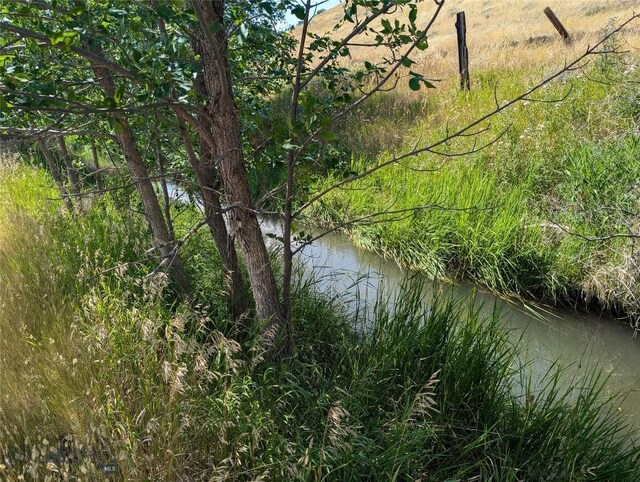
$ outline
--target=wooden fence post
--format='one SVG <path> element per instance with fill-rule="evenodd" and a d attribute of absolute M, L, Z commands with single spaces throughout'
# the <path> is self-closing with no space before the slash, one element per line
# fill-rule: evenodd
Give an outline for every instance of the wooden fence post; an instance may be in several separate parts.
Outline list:
<path fill-rule="evenodd" d="M 461 89 L 464 90 L 470 90 L 469 64 L 467 44 L 466 43 L 466 26 L 465 13 L 460 11 L 457 15 L 456 25 L 455 23 L 457 34 L 458 52 Z"/>
<path fill-rule="evenodd" d="M 550 7 L 545 7 L 544 12 L 547 17 L 565 41 L 566 42 L 570 42 L 570 36 L 568 32 L 555 14 Z"/>

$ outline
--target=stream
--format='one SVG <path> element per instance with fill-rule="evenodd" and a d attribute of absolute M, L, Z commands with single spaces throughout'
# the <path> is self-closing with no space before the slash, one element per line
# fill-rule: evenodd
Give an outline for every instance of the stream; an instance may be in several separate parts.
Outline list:
<path fill-rule="evenodd" d="M 447 284 L 425 279 L 425 301 L 437 293 L 450 295 L 459 300 L 469 302 L 483 314 L 490 318 L 496 307 L 501 314 L 505 325 L 513 342 L 519 342 L 519 355 L 523 361 L 528 362 L 534 381 L 546 373 L 556 363 L 566 368 L 561 378 L 566 380 L 577 379 L 595 369 L 600 369 L 609 377 L 605 386 L 605 394 L 621 392 L 628 393 L 618 409 L 636 425 L 640 425 L 640 337 L 634 337 L 634 330 L 627 324 L 609 317 L 556 309 L 501 298 L 471 283 Z M 308 276 L 312 276 L 317 289 L 345 307 L 347 311 L 371 308 L 382 291 L 386 300 L 392 300 L 408 277 L 415 277 L 416 273 L 403 270 L 394 262 L 385 259 L 375 253 L 359 248 L 345 235 L 330 233 L 304 248 L 298 256 L 297 263 Z M 262 219 L 263 232 L 277 234 L 281 232 L 281 223 Z M 278 248 L 278 242 L 268 237 L 268 243 L 273 248 Z M 323 231 L 309 229 L 314 236 Z"/>
<path fill-rule="evenodd" d="M 519 342 L 519 358 L 529 364 L 534 383 L 556 363 L 566 368 L 561 377 L 566 380 L 577 379 L 595 369 L 601 369 L 608 377 L 604 390 L 606 394 L 623 392 L 627 395 L 620 404 L 619 411 L 636 425 L 640 427 L 640 337 L 635 337 L 633 329 L 627 324 L 608 316 L 555 309 L 531 303 L 503 299 L 490 292 L 470 283 L 447 284 L 424 279 L 426 302 L 436 293 L 448 294 L 459 300 L 468 302 L 488 317 L 498 308 L 512 341 Z M 384 259 L 376 253 L 357 248 L 347 236 L 335 232 L 324 236 L 303 249 L 295 260 L 306 277 L 313 278 L 316 289 L 343 305 L 347 311 L 363 307 L 371 309 L 380 293 L 390 301 L 409 277 L 421 276 L 401 269 L 395 262 Z M 281 222 L 262 218 L 263 233 L 277 234 L 281 233 Z M 280 245 L 274 238 L 266 237 L 267 244 L 276 250 Z M 179 187 L 172 186 L 172 197 L 181 197 Z M 317 230 L 306 229 L 314 235 L 322 232 Z"/>

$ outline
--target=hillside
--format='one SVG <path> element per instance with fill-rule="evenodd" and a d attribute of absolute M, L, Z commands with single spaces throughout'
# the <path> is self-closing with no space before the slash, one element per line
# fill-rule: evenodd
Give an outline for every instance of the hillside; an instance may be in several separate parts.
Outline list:
<path fill-rule="evenodd" d="M 449 79 L 457 76 L 457 55 L 455 22 L 456 14 L 461 11 L 466 12 L 468 44 L 472 76 L 474 70 L 500 68 L 516 69 L 522 67 L 562 65 L 565 60 L 583 51 L 610 27 L 629 17 L 633 11 L 640 9 L 640 0 L 605 0 L 597 2 L 590 0 L 529 0 L 525 1 L 449 0 L 445 4 L 429 35 L 430 48 L 415 53 L 412 58 L 417 64 L 417 70 L 432 78 Z M 314 17 L 311 26 L 311 32 L 322 33 L 330 31 L 342 16 L 342 4 Z M 566 45 L 542 11 L 547 6 L 551 7 L 572 36 L 572 44 Z M 351 58 L 354 62 L 375 59 L 383 53 L 381 49 L 358 47 L 352 47 Z M 421 26 L 426 25 L 436 9 L 434 2 L 422 2 L 419 6 L 417 24 Z M 637 26 L 628 30 L 625 36 L 619 40 L 629 48 L 640 45 L 640 30 Z M 400 19 L 405 18 L 408 13 L 407 8 L 391 16 Z M 353 25 L 347 24 L 333 34 L 338 37 Z"/>

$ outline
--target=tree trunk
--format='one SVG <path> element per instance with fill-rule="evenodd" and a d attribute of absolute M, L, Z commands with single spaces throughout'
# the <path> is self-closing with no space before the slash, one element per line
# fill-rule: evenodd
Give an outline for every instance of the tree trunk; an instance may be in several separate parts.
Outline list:
<path fill-rule="evenodd" d="M 156 246 L 163 260 L 178 288 L 183 294 L 188 294 L 191 289 L 178 251 L 178 247 L 168 228 L 146 167 L 138 149 L 133 132 L 125 116 L 121 114 L 113 115 L 121 126 L 117 135 L 134 182 L 143 204 L 145 215 L 151 228 Z"/>
<path fill-rule="evenodd" d="M 179 128 L 189 160 L 196 174 L 201 193 L 207 225 L 216 244 L 222 262 L 226 277 L 226 287 L 229 294 L 231 310 L 234 318 L 238 319 L 248 311 L 248 300 L 245 292 L 241 274 L 239 267 L 237 254 L 233 238 L 229 236 L 223 214 L 218 191 L 218 182 L 210 148 L 201 138 L 200 145 L 200 159 L 197 158 L 186 127 L 180 119 Z"/>
<path fill-rule="evenodd" d="M 62 158 L 66 168 L 69 181 L 70 185 L 70 191 L 73 196 L 77 199 L 79 204 L 80 185 L 80 181 L 78 173 L 69 154 L 64 137 L 62 135 L 58 137 L 58 142 Z"/>
<path fill-rule="evenodd" d="M 133 131 L 124 113 L 114 113 L 113 118 L 117 125 L 116 135 L 122 149 L 134 183 L 141 199 L 145 215 L 152 232 L 155 246 L 163 260 L 162 264 L 166 267 L 181 294 L 190 294 L 190 285 L 178 251 L 179 247 L 171 235 L 166 222 L 147 169 L 139 150 Z M 109 96 L 113 97 L 115 90 L 114 80 L 106 68 L 94 64 L 92 67 L 102 88 Z"/>
<path fill-rule="evenodd" d="M 55 159 L 51 153 L 44 140 L 38 137 L 37 142 L 45 159 L 61 198 L 70 212 L 73 213 L 73 205 L 66 190 L 59 168 Z"/>
<path fill-rule="evenodd" d="M 96 184 L 96 188 L 99 192 L 103 191 L 104 187 L 100 165 L 99 158 L 95 141 L 92 137 L 91 139 L 91 148 L 93 161 L 95 169 L 94 176 Z"/>
<path fill-rule="evenodd" d="M 156 165 L 157 165 L 159 176 L 159 181 L 163 197 L 163 202 L 164 214 L 170 236 L 175 240 L 175 231 L 173 225 L 171 211 L 171 200 L 166 177 L 166 172 L 164 168 L 164 160 L 159 141 L 156 140 L 157 144 L 155 148 Z"/>
<path fill-rule="evenodd" d="M 229 209 L 229 217 L 233 233 L 240 245 L 247 268 L 254 297 L 258 316 L 268 321 L 264 333 L 267 343 L 272 343 L 282 324 L 282 319 L 275 278 L 251 197 L 239 130 L 237 110 L 233 96 L 227 53 L 226 35 L 223 28 L 211 28 L 224 25 L 224 2 L 220 0 L 193 0 L 192 4 L 200 21 L 201 27 L 198 49 L 202 52 L 205 85 L 209 101 L 208 109 L 215 147 L 214 154 L 217 159 L 225 196 Z"/>

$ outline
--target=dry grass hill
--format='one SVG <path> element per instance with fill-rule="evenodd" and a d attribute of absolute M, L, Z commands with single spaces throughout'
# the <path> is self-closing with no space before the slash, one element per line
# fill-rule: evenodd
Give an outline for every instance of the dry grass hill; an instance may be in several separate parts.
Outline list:
<path fill-rule="evenodd" d="M 457 77 L 457 56 L 455 18 L 458 12 L 465 11 L 467 20 L 468 44 L 472 76 L 474 71 L 498 68 L 515 69 L 542 66 L 554 67 L 584 51 L 590 43 L 597 41 L 606 30 L 626 19 L 635 11 L 640 11 L 640 0 L 445 0 L 445 4 L 429 36 L 430 48 L 415 53 L 411 58 L 418 63 L 416 70 L 432 78 L 449 79 Z M 311 30 L 318 33 L 330 31 L 343 15 L 341 4 L 313 18 Z M 547 6 L 551 7 L 570 33 L 573 41 L 566 45 L 542 11 Z M 640 29 L 637 23 L 619 39 L 624 47 L 634 50 L 640 48 Z M 350 50 L 354 62 L 374 59 L 383 53 L 382 49 L 355 47 Z M 420 4 L 417 24 L 424 27 L 436 9 L 434 2 L 425 0 Z M 407 10 L 397 12 L 394 16 L 400 19 L 408 14 Z M 333 35 L 337 36 L 351 26 L 347 24 Z"/>

